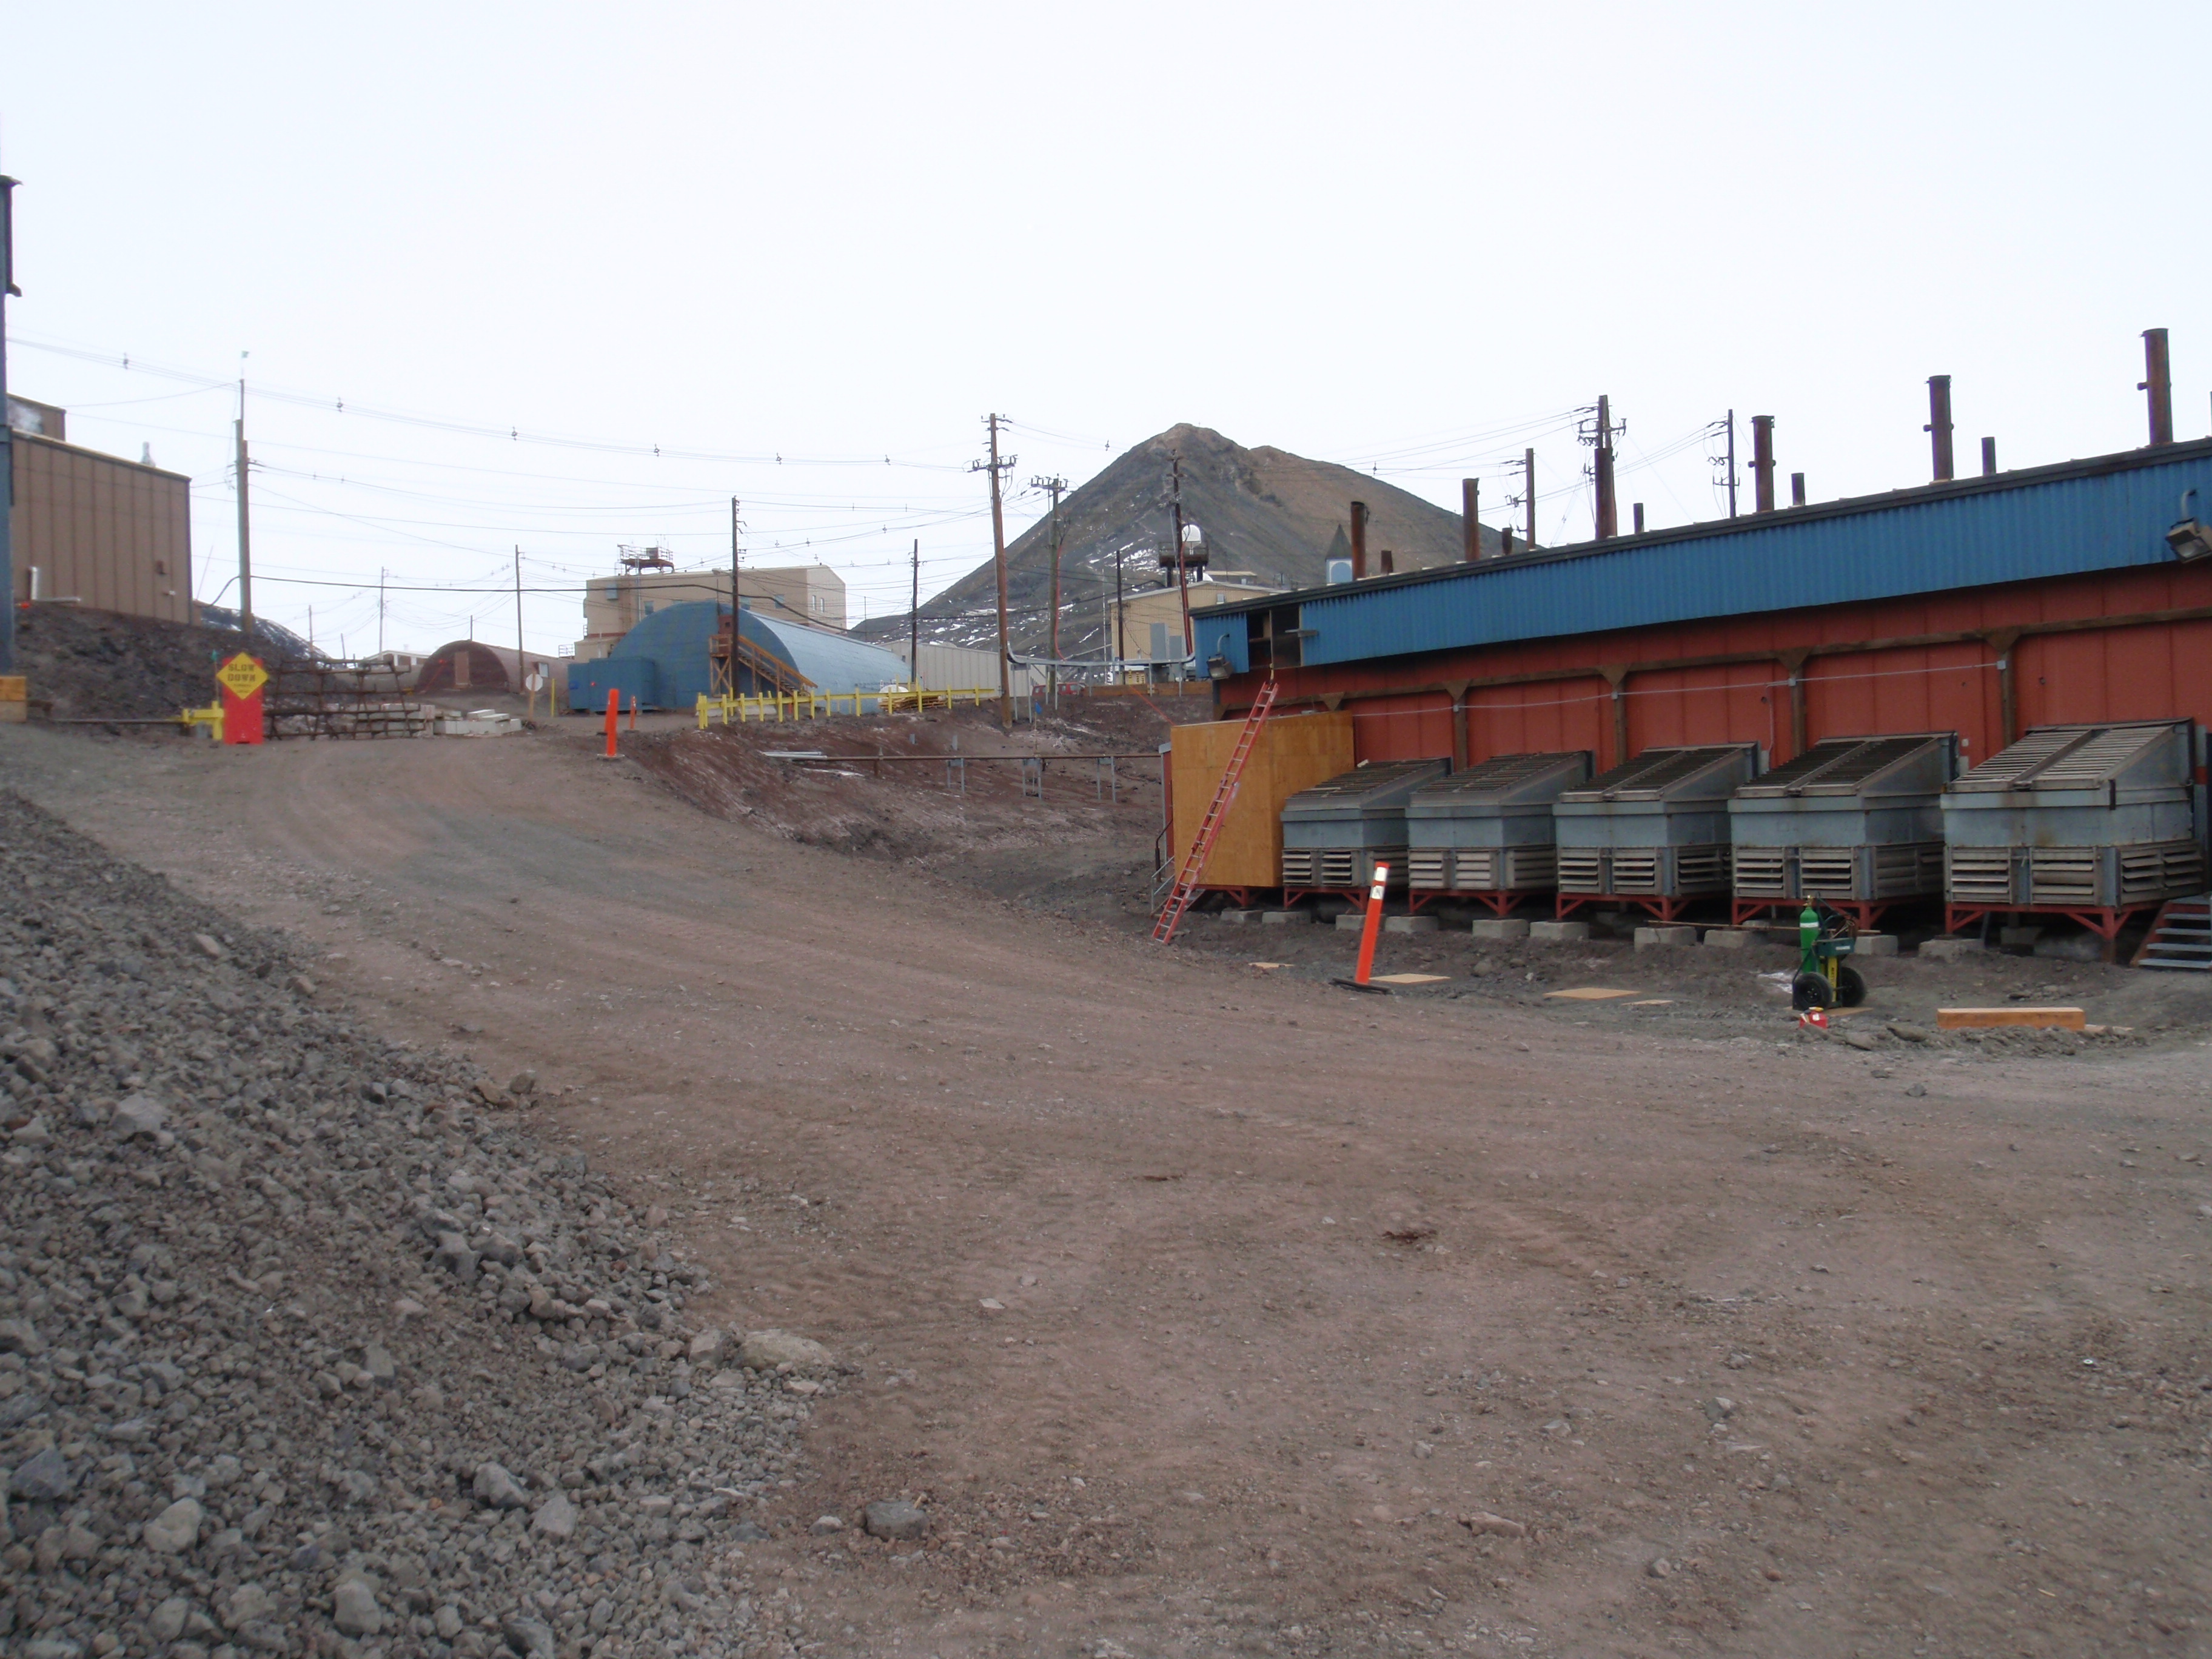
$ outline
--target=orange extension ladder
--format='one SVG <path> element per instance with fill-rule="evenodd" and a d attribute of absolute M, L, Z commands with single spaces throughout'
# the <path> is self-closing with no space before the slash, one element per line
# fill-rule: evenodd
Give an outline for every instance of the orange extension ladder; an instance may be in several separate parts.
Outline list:
<path fill-rule="evenodd" d="M 1155 944 L 1169 944 L 1196 894 L 1199 883 L 1216 838 L 1236 796 L 1242 772 L 1277 696 L 1277 683 L 1271 674 L 1251 708 L 1207 811 L 1197 831 L 1173 891 L 1158 915 L 1152 937 Z"/>

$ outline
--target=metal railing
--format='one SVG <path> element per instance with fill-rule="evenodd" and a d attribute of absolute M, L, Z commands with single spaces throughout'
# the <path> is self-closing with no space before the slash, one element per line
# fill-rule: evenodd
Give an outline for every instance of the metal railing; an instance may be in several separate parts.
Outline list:
<path fill-rule="evenodd" d="M 735 723 L 773 723 L 836 716 L 916 712 L 927 709 L 994 704 L 1000 695 L 995 688 L 835 693 L 814 691 L 714 696 L 701 693 L 696 704 L 699 727 L 704 731 L 717 718 L 726 726 Z"/>

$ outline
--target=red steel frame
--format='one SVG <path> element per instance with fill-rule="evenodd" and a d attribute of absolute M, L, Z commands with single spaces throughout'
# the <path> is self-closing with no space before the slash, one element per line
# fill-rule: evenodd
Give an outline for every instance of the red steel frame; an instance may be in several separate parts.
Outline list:
<path fill-rule="evenodd" d="M 1946 934 L 1955 934 L 1962 926 L 1991 915 L 2034 915 L 2062 916 L 2104 939 L 2106 961 L 2117 960 L 2118 936 L 2134 916 L 2157 913 L 2165 900 L 2148 903 L 2111 907 L 2080 907 L 2013 903 L 1973 904 L 1944 903 Z"/>
<path fill-rule="evenodd" d="M 1486 906 L 1502 919 L 1523 902 L 1542 899 L 1550 890 L 1492 890 L 1408 889 L 1408 913 L 1418 913 L 1425 905 L 1438 900 L 1474 901 Z"/>
<path fill-rule="evenodd" d="M 1721 896 L 1717 895 L 1667 896 L 1645 895 L 1587 894 L 1567 895 L 1559 894 L 1555 904 L 1555 918 L 1564 921 L 1576 909 L 1586 905 L 1606 904 L 1644 908 L 1661 922 L 1670 923 L 1679 919 L 1686 911 L 1701 901 Z"/>
<path fill-rule="evenodd" d="M 1898 900 L 1881 902 L 1841 901 L 1824 898 L 1820 902 L 1850 918 L 1859 930 L 1873 932 L 1881 915 L 1908 901 Z M 1731 901 L 1731 921 L 1739 927 L 1748 919 L 1761 912 L 1801 911 L 1810 900 L 1802 897 L 1796 899 L 1735 899 Z"/>

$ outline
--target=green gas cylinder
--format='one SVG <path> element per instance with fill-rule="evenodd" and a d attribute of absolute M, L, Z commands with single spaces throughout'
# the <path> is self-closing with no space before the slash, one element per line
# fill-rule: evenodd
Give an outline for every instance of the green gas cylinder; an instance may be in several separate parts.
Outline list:
<path fill-rule="evenodd" d="M 1800 915 L 1801 969 L 1809 972 L 1819 971 L 1816 949 L 1820 933 L 1820 920 L 1816 909 L 1808 902 Z"/>

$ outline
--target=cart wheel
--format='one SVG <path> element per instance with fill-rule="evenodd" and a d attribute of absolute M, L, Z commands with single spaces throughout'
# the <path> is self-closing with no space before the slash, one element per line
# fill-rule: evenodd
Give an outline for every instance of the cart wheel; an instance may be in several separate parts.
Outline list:
<path fill-rule="evenodd" d="M 1836 997 L 1837 1005 L 1844 1007 L 1857 1007 L 1864 1002 L 1868 988 L 1862 975 L 1849 964 L 1839 964 Z"/>
<path fill-rule="evenodd" d="M 1833 1006 L 1833 994 L 1826 975 L 1818 973 L 1801 971 L 1795 975 L 1792 985 L 1792 1005 L 1795 1011 L 1800 1012 Z"/>

